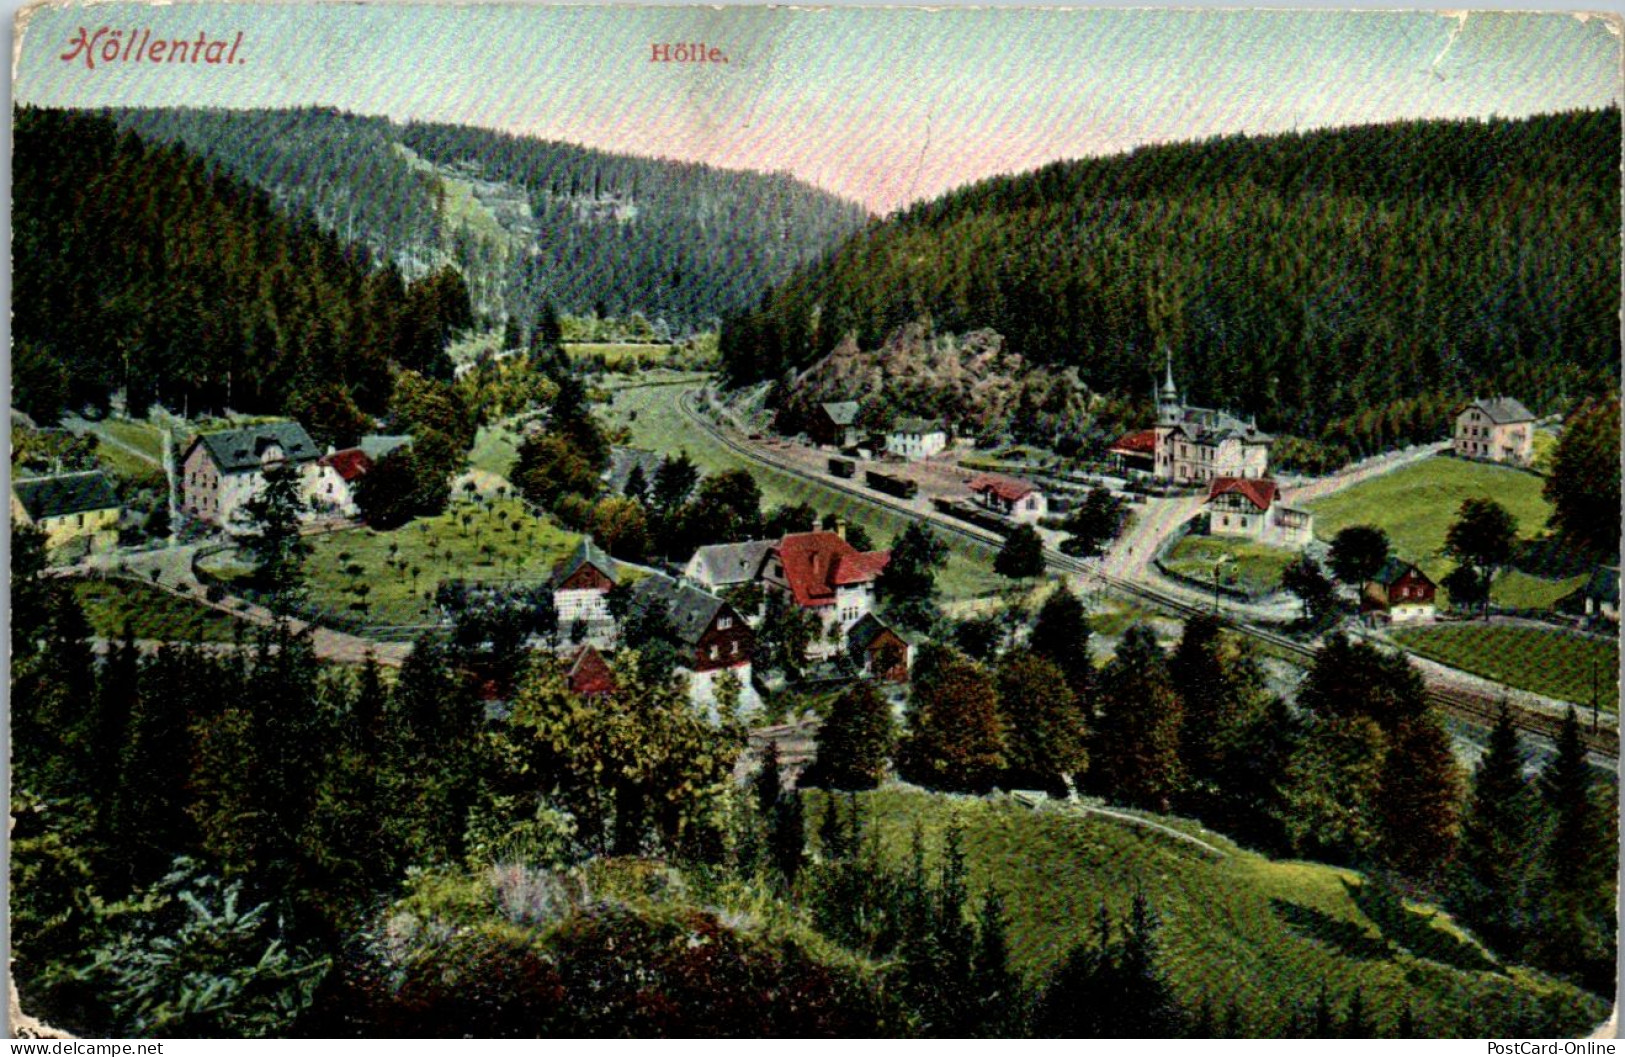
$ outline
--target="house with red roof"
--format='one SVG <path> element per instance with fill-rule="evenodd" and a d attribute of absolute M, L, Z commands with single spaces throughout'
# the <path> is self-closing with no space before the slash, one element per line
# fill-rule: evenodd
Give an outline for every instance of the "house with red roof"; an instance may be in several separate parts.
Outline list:
<path fill-rule="evenodd" d="M 317 460 L 317 472 L 310 490 L 310 502 L 315 510 L 337 514 L 344 517 L 354 517 L 360 512 L 355 499 L 355 485 L 374 465 L 373 460 L 359 447 L 330 452 Z"/>
<path fill-rule="evenodd" d="M 1156 429 L 1147 429 L 1126 434 L 1113 444 L 1107 451 L 1119 471 L 1139 471 L 1149 474 L 1155 473 L 1157 434 Z"/>
<path fill-rule="evenodd" d="M 1035 524 L 1047 514 L 1047 501 L 1042 491 L 1032 484 L 1022 480 L 984 474 L 974 477 L 968 484 L 969 489 L 983 507 L 1018 523 Z"/>
<path fill-rule="evenodd" d="M 577 696 L 594 697 L 614 694 L 617 688 L 613 673 L 607 663 L 597 649 L 589 644 L 580 649 L 567 671 L 565 678 L 568 689 Z"/>
<path fill-rule="evenodd" d="M 1308 511 L 1288 506 L 1282 502 L 1279 487 L 1271 478 L 1215 477 L 1210 483 L 1207 499 L 1210 535 L 1242 537 L 1289 548 L 1300 548 L 1312 540 L 1313 516 Z"/>
<path fill-rule="evenodd" d="M 762 567 L 761 579 L 768 587 L 785 593 L 796 605 L 818 616 L 822 632 L 808 648 L 808 659 L 821 660 L 839 651 L 846 632 L 875 608 L 875 582 L 890 560 L 890 551 L 860 552 L 837 532 L 817 531 L 787 535 L 770 549 Z"/>

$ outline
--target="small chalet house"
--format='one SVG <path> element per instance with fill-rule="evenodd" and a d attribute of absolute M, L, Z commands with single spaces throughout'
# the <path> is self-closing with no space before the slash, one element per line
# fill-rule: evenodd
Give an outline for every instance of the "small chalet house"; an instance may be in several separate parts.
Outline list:
<path fill-rule="evenodd" d="M 1515 398 L 1478 399 L 1457 412 L 1454 436 L 1454 453 L 1460 457 L 1487 460 L 1517 466 L 1528 466 L 1533 457 L 1534 416 Z"/>
<path fill-rule="evenodd" d="M 615 638 L 615 622 L 608 605 L 608 592 L 620 582 L 616 563 L 589 538 L 582 540 L 570 555 L 555 568 L 552 583 L 554 602 L 558 619 L 558 634 L 560 642 L 574 642 L 576 631 L 585 629 L 585 642 L 607 644 Z"/>
<path fill-rule="evenodd" d="M 1035 524 L 1047 514 L 1047 503 L 1044 494 L 1034 485 L 1025 481 L 988 475 L 979 475 L 970 481 L 968 487 L 983 507 L 1019 523 Z"/>
<path fill-rule="evenodd" d="M 634 608 L 651 607 L 663 611 L 672 629 L 678 667 L 689 676 L 690 699 L 697 704 L 715 703 L 715 681 L 724 671 L 731 671 L 740 681 L 743 693 L 741 703 L 753 700 L 751 656 L 755 645 L 754 634 L 740 615 L 724 600 L 692 585 L 657 573 L 636 582 L 631 589 L 631 604 Z"/>
<path fill-rule="evenodd" d="M 816 445 L 844 448 L 856 445 L 859 441 L 859 432 L 855 425 L 859 407 L 856 401 L 820 403 L 812 412 L 807 422 L 807 434 Z"/>
<path fill-rule="evenodd" d="M 886 434 L 885 448 L 888 453 L 910 460 L 929 458 L 944 450 L 948 443 L 948 433 L 939 421 L 917 418 L 900 418 Z"/>
<path fill-rule="evenodd" d="M 868 613 L 847 631 L 847 655 L 857 666 L 862 675 L 878 682 L 901 684 L 908 681 L 914 656 L 914 646 L 873 613 Z"/>
<path fill-rule="evenodd" d="M 1391 623 L 1431 622 L 1436 616 L 1436 585 L 1414 564 L 1390 557 L 1372 578 L 1363 585 L 1361 596 L 1361 614 L 1369 621 L 1385 621 Z"/>
<path fill-rule="evenodd" d="M 52 559 L 74 560 L 87 554 L 106 552 L 116 547 L 121 507 L 113 486 L 101 471 L 89 471 L 13 481 L 11 492 L 11 517 L 14 522 L 31 526 L 44 533 L 47 553 Z"/>
<path fill-rule="evenodd" d="M 760 574 L 767 587 L 787 593 L 794 603 L 819 618 L 821 634 L 815 636 L 806 653 L 809 660 L 823 660 L 839 650 L 849 629 L 873 610 L 875 582 L 890 560 L 890 551 L 860 552 L 836 532 L 818 531 L 787 535 L 770 549 Z"/>
<path fill-rule="evenodd" d="M 1250 538 L 1261 542 L 1292 548 L 1302 547 L 1312 539 L 1313 517 L 1309 512 L 1282 504 L 1279 488 L 1273 480 L 1227 477 L 1217 477 L 1210 483 L 1208 498 L 1210 535 Z"/>
<path fill-rule="evenodd" d="M 277 463 L 290 462 L 301 470 L 303 495 L 308 499 L 314 495 L 319 469 L 316 463 L 322 453 L 298 422 L 284 421 L 198 435 L 182 456 L 182 508 L 185 513 L 205 523 L 231 531 L 237 528 L 236 512 L 264 487 L 264 470 Z"/>
<path fill-rule="evenodd" d="M 311 504 L 318 512 L 335 514 L 345 517 L 354 517 L 360 512 L 355 499 L 356 484 L 374 465 L 373 461 L 360 447 L 330 452 L 317 460 L 317 474 L 311 497 Z"/>

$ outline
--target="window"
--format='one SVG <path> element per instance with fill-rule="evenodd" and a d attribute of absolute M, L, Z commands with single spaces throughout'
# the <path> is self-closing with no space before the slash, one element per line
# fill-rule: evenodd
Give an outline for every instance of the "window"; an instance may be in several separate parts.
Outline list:
<path fill-rule="evenodd" d="M 740 643 L 735 639 L 734 641 L 730 642 L 729 655 L 737 655 L 739 652 Z"/>
<path fill-rule="evenodd" d="M 724 630 L 731 628 L 733 624 L 732 618 L 727 616 L 720 616 L 717 621 L 717 629 Z"/>
<path fill-rule="evenodd" d="M 709 656 L 712 660 L 719 658 L 719 648 L 715 643 L 709 647 Z"/>

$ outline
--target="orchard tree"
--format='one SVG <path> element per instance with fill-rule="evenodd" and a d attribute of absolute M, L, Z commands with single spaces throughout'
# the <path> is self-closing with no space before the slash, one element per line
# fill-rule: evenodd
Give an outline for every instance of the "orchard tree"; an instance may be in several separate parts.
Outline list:
<path fill-rule="evenodd" d="M 1334 574 L 1343 583 L 1358 586 L 1370 580 L 1380 569 L 1389 556 L 1390 548 L 1388 537 L 1382 529 L 1367 525 L 1353 525 L 1340 530 L 1334 538 L 1330 548 L 1329 563 Z"/>

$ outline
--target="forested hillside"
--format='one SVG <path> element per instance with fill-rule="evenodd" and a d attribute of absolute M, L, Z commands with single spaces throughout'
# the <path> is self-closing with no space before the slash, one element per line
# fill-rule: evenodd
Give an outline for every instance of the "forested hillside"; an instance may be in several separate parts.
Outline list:
<path fill-rule="evenodd" d="M 25 108 L 16 112 L 13 170 L 13 405 L 47 422 L 67 407 L 106 403 L 111 392 L 127 389 L 130 407 L 143 409 L 154 399 L 182 408 L 277 412 L 329 395 L 374 413 L 383 410 L 391 392 L 390 362 L 432 374 L 448 368 L 442 352 L 451 332 L 472 322 L 463 281 L 450 269 L 434 272 L 408 287 L 392 268 L 374 268 L 366 253 L 311 224 L 279 215 L 269 198 L 178 147 L 147 144 L 100 115 Z"/>
<path fill-rule="evenodd" d="M 969 186 L 858 233 L 827 260 L 802 270 L 754 309 L 726 320 L 721 345 L 728 376 L 735 384 L 782 377 L 823 357 L 850 334 L 870 350 L 902 323 L 928 319 L 940 334 L 991 328 L 1028 364 L 1074 366 L 1092 389 L 1148 401 L 1167 346 L 1189 400 L 1255 414 L 1266 429 L 1364 446 L 1435 424 L 1410 421 L 1467 393 L 1513 393 L 1540 413 L 1560 411 L 1587 390 L 1615 386 L 1619 361 L 1620 112 L 1610 109 L 1517 120 L 1419 122 L 1154 147 L 1117 157 L 1066 162 Z"/>
<path fill-rule="evenodd" d="M 313 108 L 294 110 L 128 110 L 114 112 L 116 121 L 147 138 L 186 145 L 347 239 L 360 241 L 397 263 L 408 276 L 451 262 L 468 278 L 478 309 L 490 316 L 511 315 L 528 328 L 542 297 L 571 314 L 627 315 L 635 311 L 679 334 L 710 326 L 717 317 L 755 304 L 764 288 L 818 257 L 866 221 L 861 208 L 781 174 L 761 174 L 626 156 L 462 126 L 407 123 Z"/>

